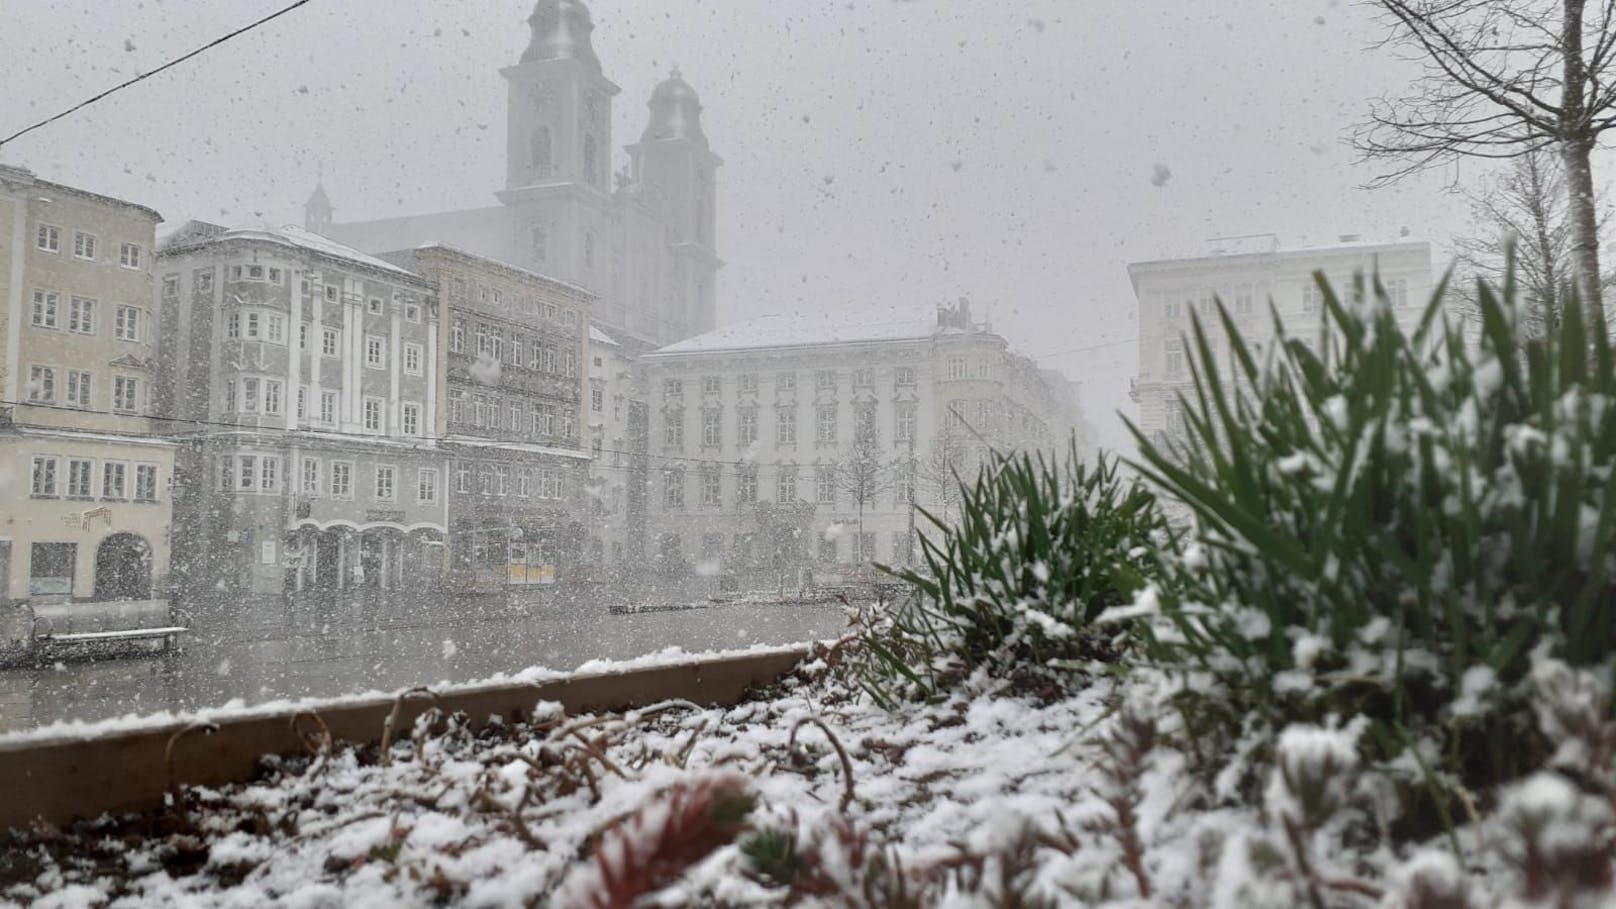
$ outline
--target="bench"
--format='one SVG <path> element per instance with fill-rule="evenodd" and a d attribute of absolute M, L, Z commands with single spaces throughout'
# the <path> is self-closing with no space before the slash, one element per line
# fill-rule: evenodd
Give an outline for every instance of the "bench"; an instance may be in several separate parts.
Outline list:
<path fill-rule="evenodd" d="M 180 626 L 142 628 L 122 630 L 57 634 L 43 634 L 36 637 L 36 641 L 43 643 L 77 643 L 104 642 L 164 638 L 189 631 L 188 627 Z"/>

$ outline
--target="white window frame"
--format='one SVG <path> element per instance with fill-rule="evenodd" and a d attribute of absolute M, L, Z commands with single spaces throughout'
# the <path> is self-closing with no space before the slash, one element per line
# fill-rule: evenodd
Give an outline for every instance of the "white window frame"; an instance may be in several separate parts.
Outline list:
<path fill-rule="evenodd" d="M 36 244 L 35 248 L 41 251 L 52 253 L 60 253 L 60 241 L 61 227 L 51 224 L 39 223 L 36 230 Z"/>
<path fill-rule="evenodd" d="M 380 336 L 366 335 L 365 340 L 364 360 L 366 368 L 381 369 L 386 368 L 386 339 Z"/>
<path fill-rule="evenodd" d="M 378 397 L 365 397 L 361 410 L 362 426 L 366 432 L 385 433 L 385 408 L 383 399 Z M 374 426 L 372 418 L 374 417 Z"/>
<path fill-rule="evenodd" d="M 353 477 L 355 469 L 354 461 L 343 461 L 339 460 L 330 462 L 327 472 L 328 486 L 332 498 L 343 500 L 353 500 Z"/>
<path fill-rule="evenodd" d="M 83 231 L 74 230 L 74 245 L 73 254 L 76 259 L 91 261 L 96 260 L 96 248 L 98 244 L 96 235 Z"/>
<path fill-rule="evenodd" d="M 438 478 L 439 472 L 437 468 L 426 467 L 418 469 L 418 476 L 416 500 L 417 504 L 426 505 L 436 504 L 438 500 Z"/>
<path fill-rule="evenodd" d="M 94 298 L 76 296 L 70 296 L 68 331 L 73 333 L 93 336 L 96 332 L 95 313 L 97 302 Z"/>
<path fill-rule="evenodd" d="M 374 467 L 373 482 L 373 496 L 376 501 L 392 503 L 398 501 L 397 476 L 397 465 L 389 465 L 379 464 Z"/>
<path fill-rule="evenodd" d="M 139 342 L 140 338 L 140 324 L 142 312 L 140 308 L 126 304 L 119 303 L 114 305 L 115 312 L 114 329 L 114 336 L 115 340 Z"/>
<path fill-rule="evenodd" d="M 142 249 L 138 244 L 122 243 L 120 247 L 120 267 L 136 270 L 141 269 Z"/>

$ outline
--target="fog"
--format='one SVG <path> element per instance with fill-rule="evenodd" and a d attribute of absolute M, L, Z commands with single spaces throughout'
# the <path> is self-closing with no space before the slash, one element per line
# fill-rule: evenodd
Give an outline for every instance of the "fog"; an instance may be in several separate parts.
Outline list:
<path fill-rule="evenodd" d="M 719 314 L 722 322 L 764 313 L 924 304 L 965 295 L 1022 351 L 1084 383 L 1084 407 L 1107 445 L 1126 447 L 1127 380 L 1136 367 L 1135 318 L 1126 262 L 1200 253 L 1210 237 L 1274 232 L 1287 247 L 1333 241 L 1338 234 L 1447 241 L 1467 210 L 1445 187 L 1473 174 L 1444 170 L 1381 192 L 1359 189 L 1374 174 L 1343 141 L 1372 98 L 1407 84 L 1413 65 L 1369 48 L 1384 32 L 1358 4 L 1320 0 L 1265 2 L 865 2 L 813 4 L 628 0 L 593 4 L 595 46 L 607 75 L 620 85 L 613 133 L 620 145 L 640 135 L 651 88 L 676 64 L 702 97 L 705 132 L 725 162 L 718 175 Z M 503 180 L 505 82 L 498 75 L 525 47 L 530 3 L 471 0 L 414 4 L 314 2 L 254 33 L 0 149 L 0 160 L 156 207 L 172 222 L 195 216 L 239 223 L 302 223 L 301 206 L 322 170 L 340 221 L 486 205 Z M 0 48 L 10 90 L 0 100 L 0 123 L 17 128 L 282 5 L 241 0 L 126 4 L 9 2 Z"/>

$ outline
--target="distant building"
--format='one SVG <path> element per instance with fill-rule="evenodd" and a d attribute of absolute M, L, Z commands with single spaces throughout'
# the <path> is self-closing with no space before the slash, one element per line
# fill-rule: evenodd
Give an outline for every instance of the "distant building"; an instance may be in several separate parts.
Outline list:
<path fill-rule="evenodd" d="M 306 204 L 306 228 L 359 249 L 375 253 L 441 242 L 585 288 L 599 297 L 594 319 L 619 342 L 641 351 L 712 329 L 716 323 L 716 275 L 722 264 L 716 253 L 716 170 L 723 162 L 711 150 L 701 127 L 699 98 L 676 70 L 650 94 L 648 122 L 638 141 L 628 146 L 628 167 L 611 173 L 613 101 L 621 89 L 606 76 L 591 44 L 592 20 L 580 0 L 539 0 L 529 20 L 530 42 L 516 64 L 500 70 L 508 85 L 506 179 L 494 206 L 339 224 L 326 189 L 319 185 Z"/>
<path fill-rule="evenodd" d="M 445 456 L 435 440 L 441 397 L 438 303 L 432 285 L 419 275 L 298 228 L 271 230 L 237 229 L 191 220 L 163 242 L 158 255 L 161 364 L 156 403 L 183 444 L 181 482 L 176 485 L 175 533 L 188 541 L 174 568 L 191 589 L 271 593 L 294 590 L 436 586 L 442 573 L 448 500 Z"/>
<path fill-rule="evenodd" d="M 151 310 L 154 231 L 162 216 L 144 206 L 40 179 L 25 169 L 0 166 L 0 286 L 7 302 L 0 312 L 0 604 L 152 598 L 163 593 L 170 562 L 171 485 L 176 452 L 150 417 L 158 333 Z"/>
<path fill-rule="evenodd" d="M 1346 236 L 1338 246 L 1282 250 L 1271 234 L 1220 241 L 1210 255 L 1135 263 L 1128 266 L 1139 311 L 1139 363 L 1130 394 L 1137 405 L 1138 427 L 1149 439 L 1184 437 L 1186 430 L 1178 395 L 1193 397 L 1188 341 L 1192 314 L 1197 314 L 1208 328 L 1220 369 L 1229 376 L 1230 352 L 1216 321 L 1215 300 L 1221 300 L 1250 344 L 1262 346 L 1274 340 L 1270 302 L 1292 335 L 1313 342 L 1323 319 L 1321 295 L 1312 274 L 1322 270 L 1337 291 L 1345 293 L 1356 273 L 1378 274 L 1403 322 L 1411 326 L 1423 311 L 1433 289 L 1430 245 L 1425 242 L 1366 243 Z"/>
<path fill-rule="evenodd" d="M 449 464 L 448 502 L 450 587 L 464 591 L 545 586 L 581 580 L 586 534 L 584 497 L 588 475 L 587 424 L 584 414 L 585 362 L 592 295 L 580 288 L 452 247 L 436 245 L 384 256 L 388 260 L 425 277 L 440 300 L 438 383 L 447 396 L 435 430 Z"/>
<path fill-rule="evenodd" d="M 641 360 L 649 404 L 649 568 L 663 579 L 749 589 L 787 588 L 853 577 L 872 561 L 903 565 L 916 561 L 917 505 L 945 517 L 957 517 L 956 474 L 968 478 L 989 448 L 1006 451 L 1064 446 L 1067 433 L 1082 423 L 1065 380 L 1057 389 L 1033 362 L 1011 351 L 1005 339 L 973 320 L 964 301 L 931 313 L 861 314 L 828 313 L 760 318 L 697 336 L 646 355 Z"/>
<path fill-rule="evenodd" d="M 642 565 L 645 551 L 645 491 L 648 474 L 648 411 L 636 361 L 617 341 L 598 328 L 592 328 L 588 368 L 588 396 L 586 415 L 589 427 L 591 474 L 587 490 L 589 532 L 587 563 L 593 567 L 598 582 L 605 583 L 624 576 L 626 567 Z"/>

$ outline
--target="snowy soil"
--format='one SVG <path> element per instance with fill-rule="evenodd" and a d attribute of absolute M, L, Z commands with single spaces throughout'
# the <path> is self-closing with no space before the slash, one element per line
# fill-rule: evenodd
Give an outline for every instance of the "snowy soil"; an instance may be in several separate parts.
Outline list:
<path fill-rule="evenodd" d="M 1291 906 L 1302 895 L 1258 810 L 1212 807 L 1184 769 L 1184 755 L 1165 744 L 1108 680 L 1056 697 L 1017 694 L 985 679 L 943 704 L 907 706 L 892 714 L 858 701 L 814 659 L 778 687 L 732 708 L 705 708 L 675 700 L 625 714 L 566 716 L 558 705 L 540 702 L 531 723 L 469 731 L 465 718 L 428 714 L 388 750 L 316 743 L 309 755 L 266 757 L 258 780 L 219 789 L 190 788 L 164 810 L 140 816 L 0 833 L 0 902 L 53 906 L 777 906 Z M 1461 878 L 1451 859 L 1421 857 L 1391 875 L 1385 847 L 1346 849 L 1320 836 L 1314 870 L 1320 880 L 1375 881 L 1377 886 L 1329 893 L 1328 906 L 1414 905 L 1380 901 L 1379 883 L 1418 875 Z M 747 812 L 728 827 L 713 823 L 725 793 L 744 793 Z M 1334 753 L 1337 735 L 1319 733 L 1280 747 Z M 756 854 L 784 843 L 793 859 L 765 867 Z"/>

